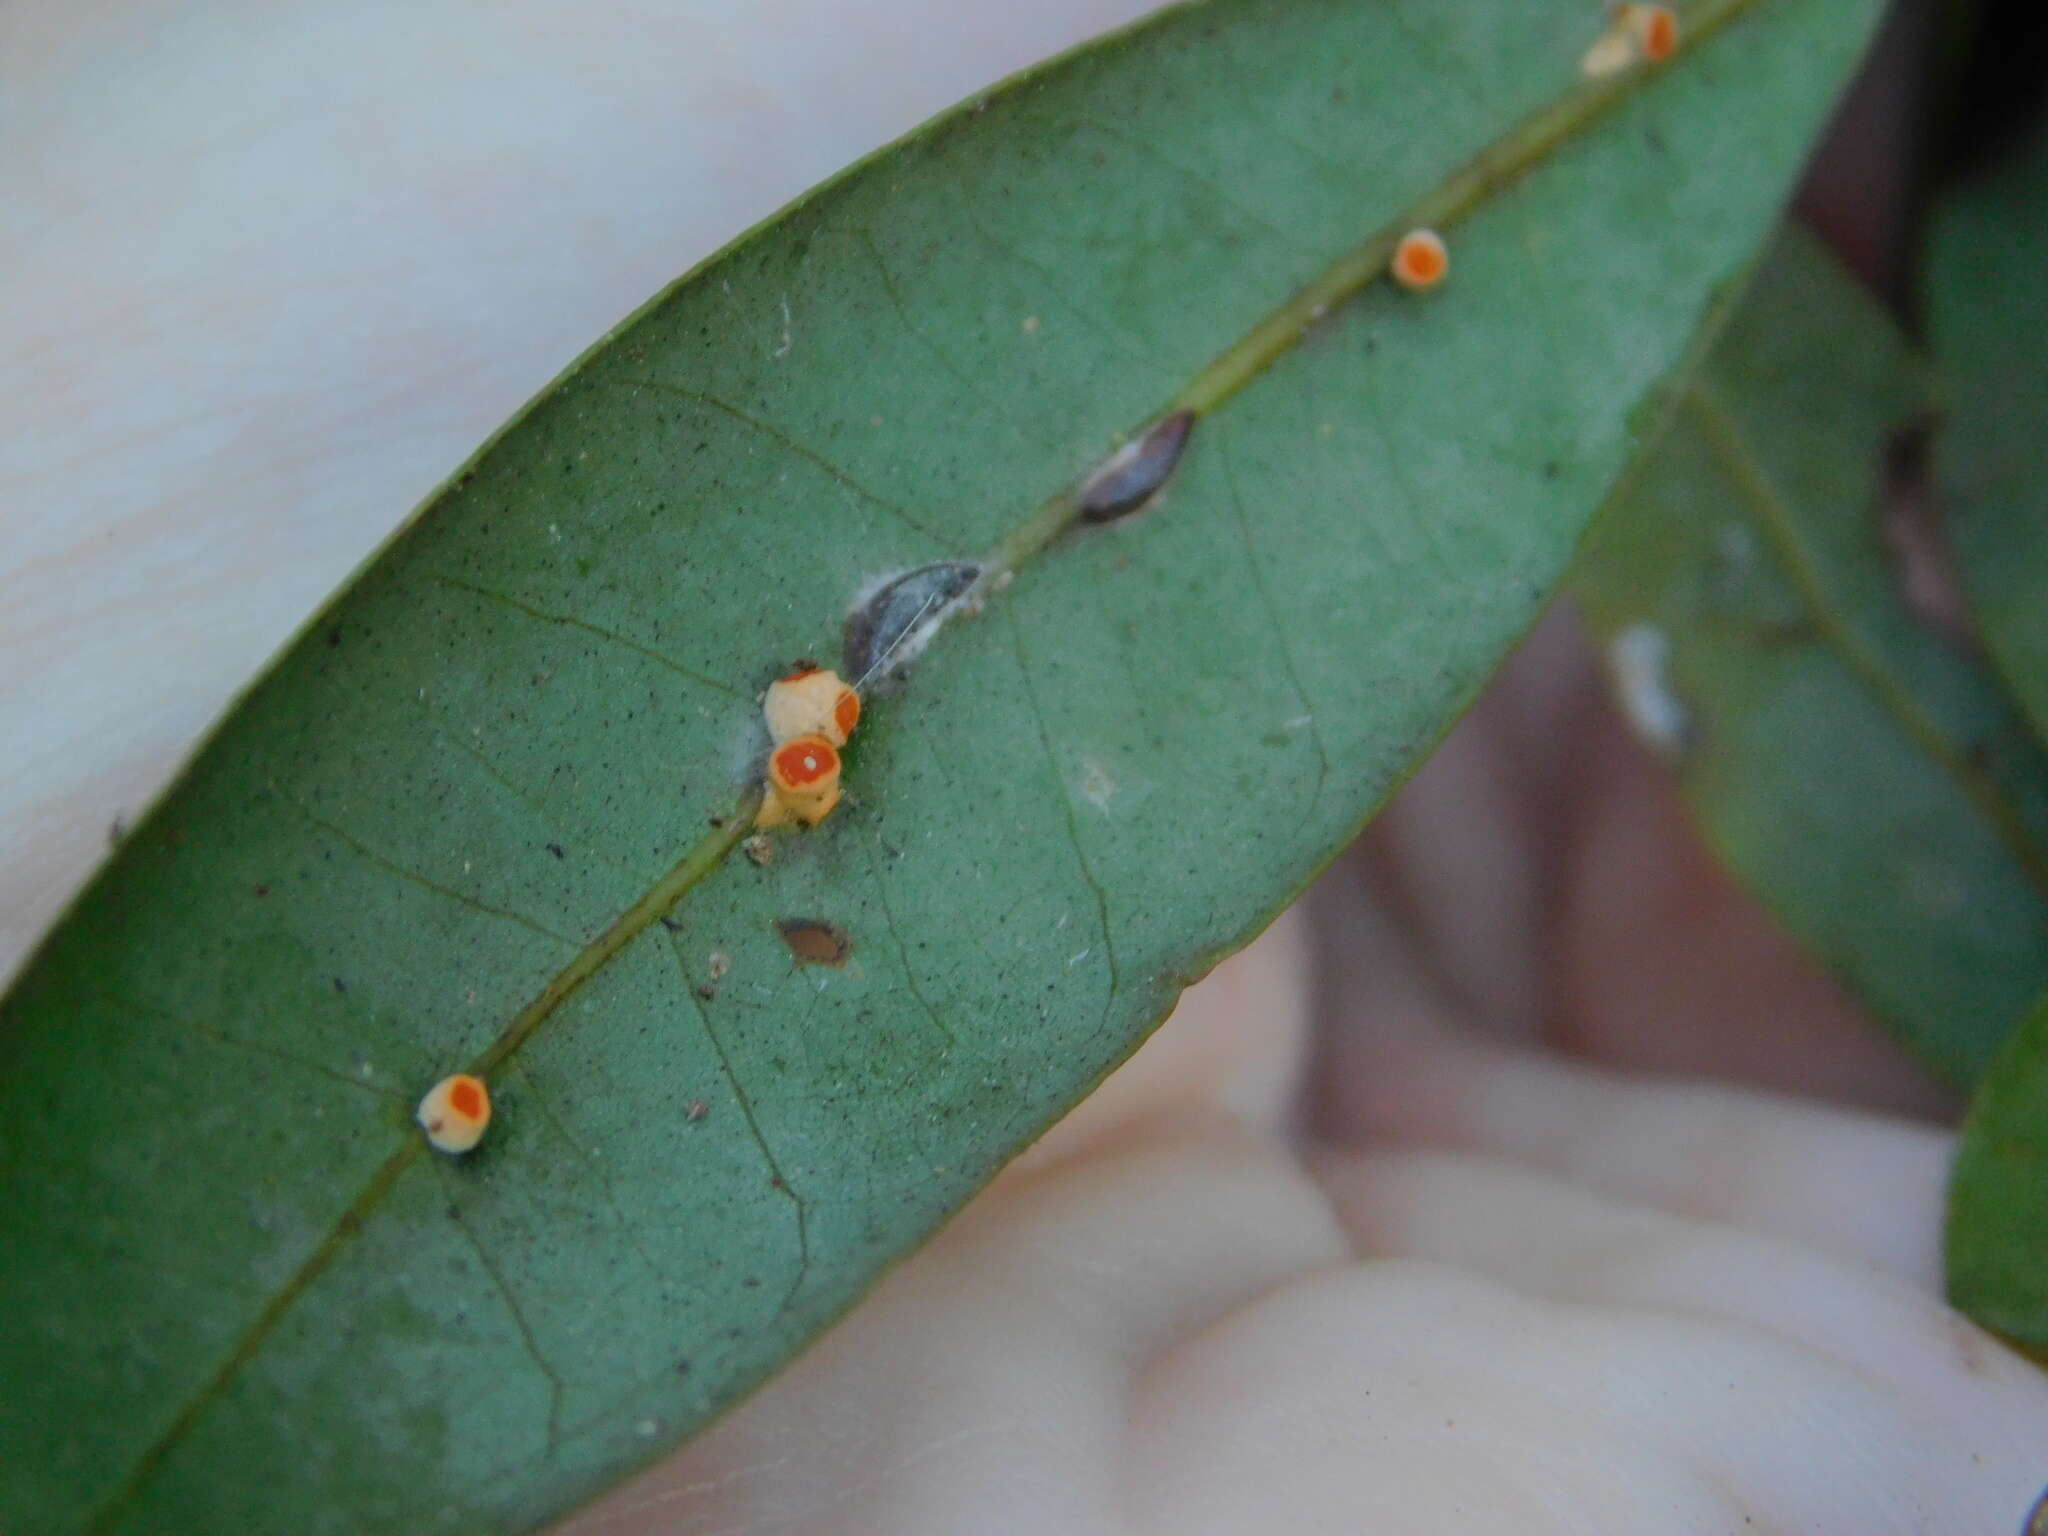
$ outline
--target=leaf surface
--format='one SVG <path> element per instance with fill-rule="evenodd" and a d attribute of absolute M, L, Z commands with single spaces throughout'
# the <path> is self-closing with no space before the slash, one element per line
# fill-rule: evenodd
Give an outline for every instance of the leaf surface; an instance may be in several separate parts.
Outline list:
<path fill-rule="evenodd" d="M 1929 257 L 1929 316 L 1936 355 L 1949 376 L 1950 396 L 1939 442 L 1940 477 L 1950 542 L 1983 643 L 2043 740 L 2048 740 L 2048 487 L 2048 346 L 2048 294 L 2041 281 L 2048 264 L 2048 136 L 2039 136 L 2015 161 L 1947 198 L 1936 219 Z"/>
<path fill-rule="evenodd" d="M 1946 1284 L 1950 1302 L 1982 1324 L 2048 1363 L 2048 1001 L 2043 1001 L 2016 1030 L 1987 1073 L 1966 1120 L 1950 1184 L 1946 1232 Z"/>
<path fill-rule="evenodd" d="M 693 1431 L 772 1371 L 1137 1045 L 1188 982 L 1262 926 L 1350 834 L 1474 692 L 1564 571 L 1584 521 L 1655 424 L 1661 390 L 1752 255 L 1872 20 L 1868 0 L 1716 0 L 1687 12 L 1688 47 L 1655 72 L 1580 82 L 1597 7 L 1523 0 L 1222 0 L 1177 11 L 1015 82 L 860 166 L 715 257 L 595 348 L 472 461 L 262 678 L 30 963 L 0 1016 L 0 1380 L 0 1526 L 133 1532 L 515 1529 L 560 1511 Z M 847 759 L 848 804 L 761 866 L 738 854 L 761 754 L 756 692 L 800 656 L 833 660 L 849 605 L 878 578 L 941 559 L 976 562 L 981 585 L 904 680 L 875 690 Z M 1201 417 L 1163 502 L 1106 527 L 1074 529 L 1075 487 L 1118 441 L 1175 405 Z M 464 1065 L 489 1076 L 498 1118 L 462 1161 L 426 1153 L 408 1114 L 427 1084 Z M 1419 221 L 1450 231 L 1455 272 L 1427 299 L 1371 284 L 1396 236 Z M 799 963 L 788 922 L 827 924 L 851 949 L 840 968 Z"/>
<path fill-rule="evenodd" d="M 1882 529 L 1885 464 L 1892 436 L 1926 414 L 1930 374 L 1879 307 L 1811 236 L 1793 228 L 1779 242 L 1713 352 L 1680 397 L 1672 428 L 1592 540 L 1579 584 L 1629 715 L 1675 764 L 1690 804 L 1719 855 L 1814 952 L 1937 1071 L 1970 1084 L 2048 979 L 2048 766 L 1992 675 L 1958 645 L 1908 611 Z"/>

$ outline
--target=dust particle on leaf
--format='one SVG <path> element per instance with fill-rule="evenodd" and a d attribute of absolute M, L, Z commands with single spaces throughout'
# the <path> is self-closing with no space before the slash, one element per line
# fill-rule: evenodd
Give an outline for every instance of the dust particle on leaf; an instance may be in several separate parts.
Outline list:
<path fill-rule="evenodd" d="M 807 918 L 785 918 L 774 921 L 774 929 L 800 965 L 820 965 L 841 969 L 853 954 L 853 942 L 846 930 L 822 920 Z"/>

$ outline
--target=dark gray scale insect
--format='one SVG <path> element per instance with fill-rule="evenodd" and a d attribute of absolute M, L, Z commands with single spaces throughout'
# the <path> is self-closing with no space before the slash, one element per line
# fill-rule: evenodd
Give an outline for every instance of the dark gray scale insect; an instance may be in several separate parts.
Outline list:
<path fill-rule="evenodd" d="M 853 609 L 845 623 L 843 635 L 844 672 L 856 688 L 913 657 L 923 642 L 917 632 L 965 594 L 982 572 L 973 562 L 946 561 L 915 568 L 887 581 Z"/>
<path fill-rule="evenodd" d="M 1077 499 L 1081 519 L 1095 523 L 1111 522 L 1140 510 L 1160 491 L 1183 455 L 1195 420 L 1194 412 L 1181 409 L 1161 419 L 1139 437 L 1121 447 L 1084 484 Z"/>

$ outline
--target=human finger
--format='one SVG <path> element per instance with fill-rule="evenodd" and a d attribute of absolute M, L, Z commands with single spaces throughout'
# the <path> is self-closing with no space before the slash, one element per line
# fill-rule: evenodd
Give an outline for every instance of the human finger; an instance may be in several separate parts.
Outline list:
<path fill-rule="evenodd" d="M 1827 1354 L 1887 1388 L 1924 1401 L 1945 1415 L 1959 1417 L 1990 1402 L 1986 1434 L 2004 1437 L 1997 1450 L 2016 1461 L 2048 1442 L 2048 1377 L 1936 1299 L 1890 1275 L 1797 1242 L 1661 1211 L 1523 1167 L 1476 1155 L 1408 1151 L 1332 1156 L 1318 1170 L 1335 1208 L 1360 1252 L 1434 1261 L 1485 1274 L 1524 1293 L 1558 1301 L 1656 1309 L 1747 1323 Z"/>
<path fill-rule="evenodd" d="M 1683 1536 L 1767 1528 L 1839 1536 L 2014 1528 L 2038 1486 L 2042 1467 L 1982 1454 L 1992 1405 L 1978 1402 L 1965 1420 L 1945 1421 L 1927 1404 L 1876 1387 L 1854 1370 L 1746 1324 L 1640 1309 L 1575 1306 L 1527 1296 L 1464 1269 L 1413 1260 L 1367 1261 L 1304 1276 L 1232 1311 L 1155 1362 L 1142 1381 L 1129 1438 L 1138 1530 L 1199 1536 L 1283 1527 L 1296 1534 L 1455 1530 L 1473 1536 L 1653 1530 Z"/>
<path fill-rule="evenodd" d="M 989 1536 L 1111 1536 L 1119 1531 L 1117 1479 L 1132 1373 L 1172 1340 L 1196 1332 L 1293 1273 L 1342 1261 L 1350 1251 L 1319 1190 L 1292 1156 L 1219 1118 L 1175 1136 L 1145 1136 L 1005 1178 L 790 1369 L 712 1430 L 566 1524 L 562 1536 L 680 1536 L 748 1528 L 836 1536 L 849 1532 L 942 1536 L 968 1529 Z"/>
<path fill-rule="evenodd" d="M 1388 1053 L 1342 1086 L 1342 1113 L 1324 1122 L 1352 1146 L 1398 1144 L 1465 1150 L 1516 1162 L 1660 1208 L 1800 1241 L 1823 1252 L 1877 1266 L 1932 1294 L 1940 1288 L 1940 1216 L 1952 1143 L 1950 1136 L 1917 1124 L 1712 1084 L 1643 1080 L 1465 1038 L 1439 1035 Z"/>

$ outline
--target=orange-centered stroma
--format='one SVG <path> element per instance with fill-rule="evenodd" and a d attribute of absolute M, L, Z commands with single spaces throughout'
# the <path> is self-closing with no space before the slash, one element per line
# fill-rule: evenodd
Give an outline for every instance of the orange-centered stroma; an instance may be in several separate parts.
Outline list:
<path fill-rule="evenodd" d="M 801 792 L 817 788 L 839 773 L 840 763 L 837 751 L 824 737 L 815 735 L 797 737 L 776 750 L 771 759 L 771 774 L 778 787 L 786 791 Z"/>
<path fill-rule="evenodd" d="M 477 1145 L 491 1120 L 491 1106 L 488 1088 L 480 1078 L 460 1072 L 440 1080 L 428 1092 L 418 1106 L 416 1117 L 431 1144 L 440 1151 L 458 1154 L 467 1152 Z"/>
<path fill-rule="evenodd" d="M 1418 229 L 1405 234 L 1396 247 L 1391 264 L 1391 272 L 1397 282 L 1412 290 L 1422 290 L 1434 286 L 1446 276 L 1449 264 L 1447 248 L 1441 237 L 1434 230 Z"/>

